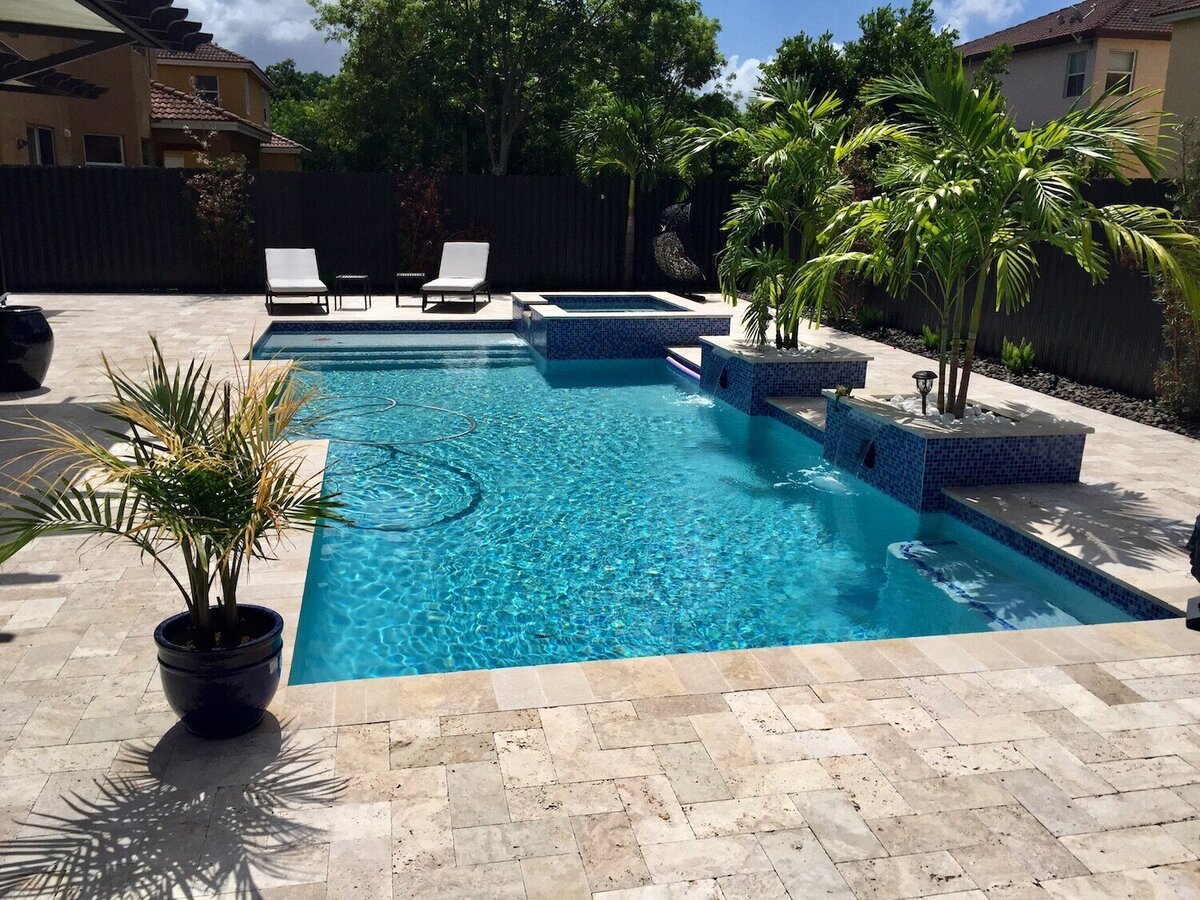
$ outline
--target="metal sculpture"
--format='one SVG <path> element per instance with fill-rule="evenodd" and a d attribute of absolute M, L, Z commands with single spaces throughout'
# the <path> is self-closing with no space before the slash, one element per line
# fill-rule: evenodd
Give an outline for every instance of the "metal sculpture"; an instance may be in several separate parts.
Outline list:
<path fill-rule="evenodd" d="M 695 286 L 703 283 L 704 275 L 700 268 L 688 255 L 682 234 L 690 226 L 691 204 L 677 204 L 667 207 L 660 216 L 661 233 L 654 238 L 654 257 L 662 272 L 670 279 L 688 286 Z"/>

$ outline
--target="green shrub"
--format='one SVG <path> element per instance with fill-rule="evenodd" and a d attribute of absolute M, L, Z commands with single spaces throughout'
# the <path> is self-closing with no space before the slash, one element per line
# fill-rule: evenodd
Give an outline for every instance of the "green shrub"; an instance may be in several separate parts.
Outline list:
<path fill-rule="evenodd" d="M 1029 341 L 1023 339 L 1019 345 L 1003 338 L 1001 358 L 1004 365 L 1011 374 L 1018 375 L 1025 374 L 1033 368 L 1034 358 L 1034 348 Z"/>
<path fill-rule="evenodd" d="M 925 350 L 929 352 L 939 352 L 941 347 L 941 334 L 931 329 L 928 325 L 924 325 L 920 337 L 920 341 Z"/>
<path fill-rule="evenodd" d="M 864 330 L 870 331 L 881 327 L 884 321 L 884 315 L 883 310 L 878 307 L 868 305 L 864 305 L 859 308 L 857 315 L 859 326 Z"/>
<path fill-rule="evenodd" d="M 1200 330 L 1184 296 L 1174 286 L 1162 285 L 1158 299 L 1163 309 L 1164 324 L 1163 333 L 1167 356 L 1156 369 L 1154 381 L 1156 399 L 1173 416 L 1187 421 L 1200 422 Z"/>

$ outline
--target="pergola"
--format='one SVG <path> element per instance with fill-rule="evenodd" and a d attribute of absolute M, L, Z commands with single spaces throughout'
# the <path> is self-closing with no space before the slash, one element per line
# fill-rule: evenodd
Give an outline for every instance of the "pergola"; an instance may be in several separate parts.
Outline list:
<path fill-rule="evenodd" d="M 0 40 L 0 92 L 11 91 L 62 95 L 92 100 L 105 92 L 106 88 L 58 71 L 56 67 L 74 62 L 119 46 L 132 44 L 162 50 L 190 51 L 200 44 L 211 41 L 212 35 L 204 33 L 200 23 L 188 20 L 188 10 L 173 6 L 173 0 L 0 0 L 0 34 L 30 35 L 66 39 L 73 45 L 35 58 L 24 56 Z M 3 249 L 0 245 L 0 305 L 6 296 Z"/>
<path fill-rule="evenodd" d="M 189 21 L 187 9 L 174 7 L 171 0 L 0 0 L 0 34 L 34 35 L 68 39 L 76 43 L 72 46 L 37 58 L 27 58 L 0 41 L 0 90 L 60 94 L 91 99 L 103 94 L 104 88 L 57 71 L 55 68 L 122 45 L 135 44 L 156 49 L 189 51 L 213 37 L 201 31 L 201 23 Z"/>

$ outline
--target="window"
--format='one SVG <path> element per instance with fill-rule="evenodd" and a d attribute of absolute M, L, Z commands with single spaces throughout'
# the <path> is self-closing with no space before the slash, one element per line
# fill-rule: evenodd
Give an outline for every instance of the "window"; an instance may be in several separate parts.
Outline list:
<path fill-rule="evenodd" d="M 199 98 L 215 105 L 219 105 L 219 88 L 217 76 L 209 75 L 196 75 L 191 78 L 194 94 Z"/>
<path fill-rule="evenodd" d="M 1105 90 L 1114 92 L 1118 94 L 1127 94 L 1132 89 L 1136 56 L 1136 51 L 1123 51 L 1113 50 L 1108 53 L 1108 66 L 1105 83 Z"/>
<path fill-rule="evenodd" d="M 1083 96 L 1086 86 L 1087 50 L 1070 53 L 1068 59 L 1064 97 L 1071 98 Z"/>
<path fill-rule="evenodd" d="M 85 134 L 83 138 L 84 142 L 84 153 L 86 165 L 95 166 L 124 166 L 124 157 L 122 137 L 117 135 Z"/>
<path fill-rule="evenodd" d="M 53 129 L 43 126 L 28 126 L 27 131 L 27 140 L 30 165 L 41 166 L 53 166 L 56 162 L 55 158 L 54 135 Z"/>

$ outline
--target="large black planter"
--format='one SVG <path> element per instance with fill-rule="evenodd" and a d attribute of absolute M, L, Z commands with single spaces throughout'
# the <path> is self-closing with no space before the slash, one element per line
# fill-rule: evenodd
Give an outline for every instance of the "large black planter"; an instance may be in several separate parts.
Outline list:
<path fill-rule="evenodd" d="M 207 650 L 190 649 L 187 645 L 191 618 L 186 612 L 163 621 L 155 631 L 163 688 L 167 701 L 191 733 L 208 738 L 226 738 L 245 733 L 258 725 L 280 682 L 283 620 L 275 611 L 260 606 L 239 605 L 239 617 L 245 639 L 238 647 Z"/>
<path fill-rule="evenodd" d="M 0 306 L 0 392 L 22 392 L 36 389 L 41 386 L 50 365 L 54 343 L 53 332 L 39 306 Z"/>

